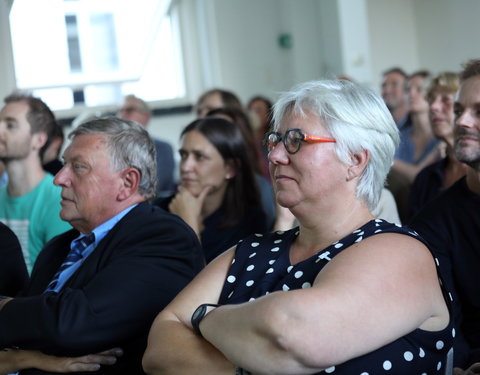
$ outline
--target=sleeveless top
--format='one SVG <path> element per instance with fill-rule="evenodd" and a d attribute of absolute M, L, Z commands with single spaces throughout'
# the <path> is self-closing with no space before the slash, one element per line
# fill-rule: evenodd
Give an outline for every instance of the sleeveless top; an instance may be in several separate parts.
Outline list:
<path fill-rule="evenodd" d="M 294 265 L 290 264 L 289 249 L 299 232 L 298 227 L 288 231 L 252 235 L 239 243 L 219 300 L 219 304 L 236 304 L 250 301 L 274 291 L 307 288 L 311 287 L 319 271 L 336 255 L 353 244 L 378 233 L 398 233 L 411 236 L 425 243 L 417 233 L 405 227 L 401 227 L 376 218 L 345 237 L 309 258 Z M 444 374 L 448 353 L 452 347 L 455 333 L 451 317 L 448 325 L 442 331 L 433 332 L 417 329 L 374 351 L 322 371 L 317 374 L 376 375 L 380 374 L 397 375 L 405 375 Z M 451 295 L 442 287 L 451 316 Z M 435 257 L 438 275 L 439 274 L 438 261 Z"/>

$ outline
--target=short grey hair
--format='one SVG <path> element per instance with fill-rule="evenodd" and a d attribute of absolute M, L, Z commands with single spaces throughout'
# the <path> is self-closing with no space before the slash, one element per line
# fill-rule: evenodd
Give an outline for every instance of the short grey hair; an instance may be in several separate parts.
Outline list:
<path fill-rule="evenodd" d="M 275 104 L 273 112 L 274 130 L 278 130 L 282 121 L 286 116 L 293 115 L 305 117 L 310 114 L 324 121 L 327 130 L 336 140 L 335 149 L 340 161 L 347 164 L 351 164 L 351 156 L 363 150 L 368 150 L 370 155 L 369 161 L 359 180 L 356 190 L 356 196 L 364 201 L 371 211 L 376 208 L 388 173 L 393 162 L 395 151 L 399 143 L 399 134 L 397 126 L 383 100 L 371 90 L 359 84 L 345 80 L 324 80 L 304 83 L 283 94 Z"/>
<path fill-rule="evenodd" d="M 100 134 L 105 136 L 107 147 L 110 152 L 110 162 L 112 167 L 116 172 L 131 167 L 136 169 L 140 172 L 141 176 L 139 187 L 139 193 L 147 199 L 155 197 L 157 179 L 156 172 L 156 153 L 153 141 L 144 127 L 135 122 L 121 119 L 114 117 L 106 117 L 91 120 L 81 124 L 69 134 L 69 139 L 79 135 Z"/>

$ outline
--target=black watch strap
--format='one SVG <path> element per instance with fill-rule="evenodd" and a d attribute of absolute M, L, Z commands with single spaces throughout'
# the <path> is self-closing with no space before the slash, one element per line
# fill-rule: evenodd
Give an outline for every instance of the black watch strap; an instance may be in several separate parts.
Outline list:
<path fill-rule="evenodd" d="M 199 328 L 199 325 L 203 318 L 205 317 L 207 310 L 208 307 L 217 307 L 221 306 L 219 304 L 215 304 L 205 303 L 197 307 L 197 308 L 192 315 L 191 319 L 191 323 L 193 328 L 195 332 L 198 336 L 203 337 L 201 332 Z"/>

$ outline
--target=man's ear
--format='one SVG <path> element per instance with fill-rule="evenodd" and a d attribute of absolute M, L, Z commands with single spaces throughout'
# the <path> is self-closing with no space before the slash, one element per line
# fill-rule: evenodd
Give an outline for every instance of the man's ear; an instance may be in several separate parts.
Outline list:
<path fill-rule="evenodd" d="M 347 181 L 349 181 L 360 176 L 363 172 L 367 165 L 370 157 L 368 150 L 363 150 L 359 152 L 351 155 L 350 165 L 348 168 L 347 177 Z"/>
<path fill-rule="evenodd" d="M 32 133 L 32 149 L 35 150 L 40 150 L 46 143 L 48 139 L 47 133 L 43 132 Z"/>
<path fill-rule="evenodd" d="M 117 198 L 118 200 L 122 201 L 137 193 L 139 186 L 141 177 L 141 173 L 135 168 L 128 168 L 121 172 L 121 176 L 122 182 L 121 188 Z"/>

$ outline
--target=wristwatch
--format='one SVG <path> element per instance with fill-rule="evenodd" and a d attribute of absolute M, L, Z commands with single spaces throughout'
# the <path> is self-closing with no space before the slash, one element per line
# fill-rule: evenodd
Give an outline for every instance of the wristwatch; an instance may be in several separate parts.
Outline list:
<path fill-rule="evenodd" d="M 196 310 L 193 313 L 191 319 L 191 323 L 193 328 L 195 332 L 198 336 L 203 337 L 203 336 L 199 328 L 199 325 L 202 320 L 205 316 L 207 312 L 207 308 L 209 307 L 213 307 L 215 308 L 221 306 L 218 304 L 214 304 L 206 303 L 199 306 L 198 306 Z"/>

